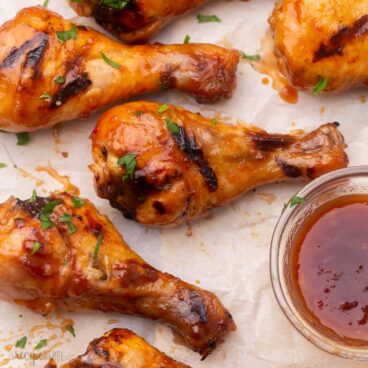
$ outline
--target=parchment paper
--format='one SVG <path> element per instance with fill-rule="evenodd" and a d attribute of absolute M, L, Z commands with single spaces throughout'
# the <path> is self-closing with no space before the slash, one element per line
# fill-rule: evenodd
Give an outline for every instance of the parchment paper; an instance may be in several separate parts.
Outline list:
<path fill-rule="evenodd" d="M 238 326 L 238 331 L 229 335 L 225 343 L 202 363 L 198 355 L 177 343 L 170 329 L 154 322 L 133 317 L 98 313 L 55 314 L 47 320 L 15 305 L 0 302 L 0 363 L 8 367 L 44 366 L 45 358 L 32 362 L 29 355 L 14 360 L 14 345 L 17 338 L 24 335 L 30 336 L 25 352 L 31 353 L 39 340 L 49 338 L 48 349 L 54 354 L 60 364 L 85 351 L 88 342 L 113 327 L 131 328 L 155 346 L 178 360 L 195 367 L 258 368 L 286 368 L 367 367 L 364 363 L 353 362 L 331 356 L 316 348 L 297 333 L 283 315 L 273 295 L 269 275 L 269 248 L 272 232 L 284 204 L 303 184 L 282 184 L 263 187 L 242 197 L 225 208 L 213 211 L 212 215 L 191 225 L 191 237 L 186 225 L 173 229 L 150 229 L 126 220 L 106 202 L 97 198 L 92 187 L 92 176 L 87 167 L 91 160 L 89 135 L 100 113 L 96 113 L 86 121 L 73 121 L 59 126 L 60 143 L 56 145 L 52 130 L 31 134 L 31 142 L 26 146 L 17 146 L 15 134 L 0 133 L 0 161 L 8 164 L 7 168 L 0 170 L 0 201 L 6 200 L 11 194 L 28 199 L 35 185 L 35 180 L 21 175 L 14 164 L 46 182 L 37 191 L 42 194 L 42 190 L 61 189 L 61 185 L 47 174 L 34 171 L 37 165 L 47 166 L 49 162 L 61 174 L 70 176 L 72 182 L 81 188 L 81 194 L 91 199 L 103 213 L 109 216 L 130 245 L 152 265 L 215 292 L 232 313 Z M 368 128 L 366 122 L 367 105 L 362 103 L 361 96 L 367 96 L 366 90 L 357 90 L 340 95 L 314 96 L 300 93 L 298 105 L 285 104 L 271 86 L 260 83 L 263 77 L 244 62 L 239 66 L 238 87 L 233 99 L 210 106 L 200 106 L 190 99 L 178 93 L 169 92 L 144 98 L 181 105 L 193 111 L 202 111 L 210 117 L 217 111 L 256 125 L 273 132 L 286 132 L 293 129 L 310 130 L 325 122 L 339 121 L 348 145 L 351 164 L 368 164 Z M 191 42 L 208 42 L 231 45 L 250 54 L 257 52 L 268 25 L 267 20 L 273 8 L 273 0 L 253 0 L 246 2 L 233 0 L 211 2 L 199 10 L 187 15 L 173 23 L 158 36 L 157 40 L 169 43 L 182 42 L 186 34 L 191 35 Z M 43 0 L 0 0 L 0 23 L 10 19 L 23 7 L 39 4 Z M 68 7 L 65 0 L 50 0 L 49 8 L 57 11 L 66 17 L 76 19 L 75 13 Z M 63 338 L 60 328 L 52 328 L 68 318 L 75 320 L 76 339 L 66 332 Z M 195 15 L 199 12 L 203 14 L 215 14 L 221 18 L 221 23 L 198 24 Z M 63 157 L 58 151 L 69 152 L 69 158 Z M 41 325 L 40 329 L 31 329 L 36 325 Z M 83 20 L 87 25 L 94 22 Z"/>

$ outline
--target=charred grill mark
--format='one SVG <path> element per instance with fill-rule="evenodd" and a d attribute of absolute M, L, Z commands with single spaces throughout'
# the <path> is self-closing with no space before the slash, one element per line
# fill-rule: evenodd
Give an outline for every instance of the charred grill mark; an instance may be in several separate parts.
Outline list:
<path fill-rule="evenodd" d="M 14 63 L 22 57 L 30 48 L 34 46 L 34 44 L 38 42 L 38 46 L 29 52 L 28 51 L 26 65 L 30 59 L 37 60 L 35 58 L 37 50 L 41 48 L 41 52 L 39 58 L 41 58 L 46 47 L 48 43 L 48 35 L 44 33 L 37 33 L 33 38 L 24 42 L 19 48 L 15 48 L 11 51 L 9 55 L 4 58 L 0 65 L 0 68 L 8 68 L 12 67 Z M 30 65 L 30 67 L 34 67 L 37 63 L 37 61 L 34 65 Z M 33 62 L 29 61 L 31 64 Z"/>
<path fill-rule="evenodd" d="M 70 82 L 63 86 L 57 95 L 53 99 L 51 103 L 51 108 L 55 109 L 61 106 L 68 101 L 68 99 L 76 95 L 80 92 L 86 90 L 93 83 L 89 78 L 89 74 L 85 72 L 80 75 Z"/>
<path fill-rule="evenodd" d="M 200 294 L 197 292 L 192 290 L 190 291 L 189 292 L 189 298 L 191 306 L 191 312 L 198 316 L 199 320 L 200 323 L 204 324 L 208 323 L 208 319 L 205 306 L 202 299 Z"/>
<path fill-rule="evenodd" d="M 25 64 L 24 64 L 26 68 L 30 68 L 34 69 L 33 79 L 34 78 L 35 79 L 39 77 L 40 73 L 40 64 L 47 48 L 49 41 L 48 35 L 44 34 L 42 35 L 44 36 L 41 40 L 40 44 L 36 47 L 28 52 L 26 58 Z"/>
<path fill-rule="evenodd" d="M 51 200 L 52 199 L 41 197 L 37 197 L 36 200 L 32 201 L 32 202 L 20 200 L 21 199 L 17 199 L 16 204 L 19 206 L 33 217 L 37 217 L 40 215 L 41 211 L 45 205 L 47 205 Z"/>
<path fill-rule="evenodd" d="M 184 152 L 188 158 L 194 162 L 198 167 L 200 172 L 204 178 L 210 190 L 214 191 L 218 189 L 218 183 L 217 176 L 204 157 L 203 151 L 197 146 L 197 143 L 194 137 L 188 137 L 188 136 L 184 128 L 180 126 L 178 133 L 171 133 L 174 139 L 180 150 Z"/>
<path fill-rule="evenodd" d="M 297 167 L 287 163 L 286 161 L 276 158 L 277 163 L 283 171 L 287 177 L 294 178 L 300 177 L 302 174 L 301 170 Z"/>
<path fill-rule="evenodd" d="M 163 204 L 159 201 L 155 201 L 153 204 L 153 206 L 160 215 L 164 215 L 166 212 L 166 210 Z"/>
<path fill-rule="evenodd" d="M 290 137 L 274 136 L 270 136 L 265 134 L 261 134 L 255 133 L 256 134 L 251 134 L 251 138 L 255 144 L 257 149 L 263 151 L 272 151 L 278 148 L 282 148 L 291 144 L 296 140 Z"/>
<path fill-rule="evenodd" d="M 119 264 L 114 265 L 113 270 L 113 277 L 119 279 L 122 287 L 127 288 L 133 288 L 142 286 L 147 284 L 156 282 L 159 277 L 158 271 L 152 267 L 144 264 L 140 264 L 133 260 L 129 260 Z"/>
<path fill-rule="evenodd" d="M 364 36 L 368 33 L 368 15 L 364 15 L 353 23 L 352 25 L 343 27 L 334 35 L 330 39 L 327 44 L 321 44 L 318 50 L 315 52 L 313 61 L 317 62 L 323 59 L 336 55 L 342 55 L 344 49 L 350 42 L 356 38 Z"/>

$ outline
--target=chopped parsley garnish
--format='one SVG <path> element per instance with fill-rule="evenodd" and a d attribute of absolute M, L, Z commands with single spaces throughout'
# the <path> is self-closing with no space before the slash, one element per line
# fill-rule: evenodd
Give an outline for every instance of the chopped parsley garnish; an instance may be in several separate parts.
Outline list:
<path fill-rule="evenodd" d="M 73 204 L 75 208 L 79 208 L 83 207 L 85 203 L 83 199 L 75 196 L 73 196 L 72 199 L 71 198 Z"/>
<path fill-rule="evenodd" d="M 121 10 L 125 8 L 127 6 L 130 1 L 131 0 L 101 0 L 101 4 L 105 5 L 108 7 L 115 9 Z"/>
<path fill-rule="evenodd" d="M 0 169 L 7 167 L 8 166 L 4 163 L 1 163 L 0 161 Z"/>
<path fill-rule="evenodd" d="M 71 29 L 68 31 L 60 31 L 56 32 L 57 37 L 59 41 L 64 42 L 65 42 L 71 39 L 77 39 L 77 29 L 76 25 L 73 24 Z"/>
<path fill-rule="evenodd" d="M 315 87 L 314 86 L 313 93 L 314 95 L 318 95 L 319 94 L 327 87 L 328 83 L 327 79 L 323 78 L 324 77 L 319 77 L 319 80 Z"/>
<path fill-rule="evenodd" d="M 184 44 L 188 44 L 190 41 L 191 37 L 188 35 L 186 35 L 183 42 Z"/>
<path fill-rule="evenodd" d="M 61 203 L 60 202 L 56 200 L 55 200 L 48 203 L 42 208 L 41 213 L 44 214 L 51 214 L 55 208 L 57 206 Z"/>
<path fill-rule="evenodd" d="M 47 339 L 43 339 L 36 345 L 35 350 L 39 350 L 46 346 L 47 346 Z"/>
<path fill-rule="evenodd" d="M 40 216 L 41 228 L 44 230 L 52 228 L 55 225 L 51 219 L 50 216 L 52 213 L 55 207 L 60 204 L 60 202 L 55 200 L 56 201 L 52 201 L 47 204 L 42 208 Z"/>
<path fill-rule="evenodd" d="M 102 52 L 100 52 L 102 58 L 107 64 L 116 69 L 121 69 L 121 65 L 120 65 L 112 60 L 108 57 Z"/>
<path fill-rule="evenodd" d="M 48 7 L 49 1 L 50 0 L 44 0 L 43 5 L 43 7 Z"/>
<path fill-rule="evenodd" d="M 27 341 L 27 337 L 25 336 L 22 337 L 16 341 L 15 346 L 17 348 L 19 348 L 24 349 L 26 345 Z"/>
<path fill-rule="evenodd" d="M 221 22 L 221 20 L 218 16 L 214 15 L 209 15 L 197 14 L 197 17 L 198 23 L 218 22 Z"/>
<path fill-rule="evenodd" d="M 27 201 L 30 203 L 32 203 L 36 201 L 37 197 L 37 193 L 35 189 L 33 189 L 32 194 L 29 200 Z"/>
<path fill-rule="evenodd" d="M 30 141 L 30 137 L 28 133 L 26 132 L 21 132 L 23 133 L 18 133 L 16 134 L 17 140 L 17 145 L 28 145 L 26 144 Z"/>
<path fill-rule="evenodd" d="M 39 97 L 39 99 L 46 100 L 50 99 L 51 97 L 51 95 L 47 92 L 43 92 Z"/>
<path fill-rule="evenodd" d="M 59 76 L 54 79 L 55 83 L 60 84 L 66 83 L 65 82 L 65 78 L 61 76 Z"/>
<path fill-rule="evenodd" d="M 97 260 L 98 255 L 100 248 L 102 244 L 103 239 L 103 235 L 102 234 L 98 237 L 94 252 L 93 259 L 96 260 Z"/>
<path fill-rule="evenodd" d="M 247 54 L 242 51 L 240 51 L 241 56 L 242 58 L 250 61 L 254 61 L 257 62 L 261 60 L 261 56 L 258 54 L 251 55 Z"/>
<path fill-rule="evenodd" d="M 295 195 L 291 197 L 289 202 L 285 205 L 287 206 L 288 204 L 290 207 L 294 207 L 299 204 L 305 202 L 305 198 L 299 197 Z"/>
<path fill-rule="evenodd" d="M 66 327 L 66 330 L 71 333 L 72 336 L 75 337 L 76 337 L 74 326 L 72 324 L 68 324 Z"/>
<path fill-rule="evenodd" d="M 142 116 L 144 113 L 141 111 L 135 111 L 134 114 L 138 117 Z"/>
<path fill-rule="evenodd" d="M 38 252 L 42 246 L 43 245 L 39 242 L 38 241 L 34 242 L 30 255 L 32 256 Z"/>
<path fill-rule="evenodd" d="M 210 120 L 211 124 L 214 125 L 218 124 L 218 123 L 217 119 L 214 118 Z"/>
<path fill-rule="evenodd" d="M 68 214 L 64 214 L 59 218 L 59 222 L 62 223 L 66 223 L 68 227 L 69 231 L 69 234 L 72 234 L 76 232 L 76 230 L 75 226 L 72 222 L 72 215 Z"/>
<path fill-rule="evenodd" d="M 120 158 L 117 163 L 119 164 L 117 165 L 124 165 L 125 169 L 125 173 L 122 178 L 123 180 L 124 181 L 130 178 L 133 178 L 133 176 L 136 166 L 137 162 L 136 161 L 136 155 L 131 153 Z"/>
<path fill-rule="evenodd" d="M 180 129 L 178 125 L 177 124 L 172 122 L 172 118 L 167 118 L 169 119 L 165 119 L 166 124 L 167 128 L 171 133 L 176 134 L 180 132 Z"/>
<path fill-rule="evenodd" d="M 157 111 L 161 114 L 165 112 L 169 107 L 167 104 L 164 104 L 160 105 L 157 109 Z"/>
<path fill-rule="evenodd" d="M 42 230 L 46 230 L 52 228 L 54 225 L 53 221 L 50 219 L 50 215 L 46 215 L 41 213 L 40 218 L 41 226 Z"/>

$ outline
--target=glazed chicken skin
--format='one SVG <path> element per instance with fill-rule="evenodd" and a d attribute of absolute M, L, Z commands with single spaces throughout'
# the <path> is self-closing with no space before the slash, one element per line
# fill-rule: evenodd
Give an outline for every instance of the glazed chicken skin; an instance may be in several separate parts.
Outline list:
<path fill-rule="evenodd" d="M 79 15 L 88 17 L 93 16 L 99 24 L 125 42 L 130 43 L 144 43 L 154 36 L 157 32 L 174 18 L 183 14 L 199 6 L 208 0 L 129 0 L 116 7 L 116 4 L 110 5 L 101 0 L 85 0 L 81 2 L 76 2 L 69 0 L 69 2 Z"/>
<path fill-rule="evenodd" d="M 54 193 L 46 198 L 37 197 L 27 201 L 23 201 L 12 197 L 0 206 L 0 299 L 23 305 L 36 312 L 45 315 L 58 308 L 69 311 L 82 310 L 100 310 L 106 312 L 120 312 L 159 320 L 169 325 L 182 335 L 189 347 L 200 354 L 205 358 L 223 339 L 228 332 L 237 329 L 231 316 L 214 294 L 186 283 L 173 276 L 159 271 L 149 265 L 130 249 L 108 219 L 100 214 L 88 200 L 81 201 L 65 193 Z"/>
<path fill-rule="evenodd" d="M 328 85 L 323 90 L 327 92 L 344 90 L 355 86 L 368 84 L 368 66 L 366 60 L 368 45 L 368 2 L 364 0 L 353 0 L 349 1 L 341 0 L 282 0 L 277 4 L 273 15 L 270 20 L 275 46 L 275 51 L 280 69 L 294 87 L 311 91 L 321 80 L 326 81 Z"/>
<path fill-rule="evenodd" d="M 92 134 L 92 153 L 95 161 L 90 167 L 94 173 L 97 195 L 109 200 L 112 206 L 118 208 L 126 217 L 148 225 L 175 225 L 187 220 L 196 218 L 206 213 L 210 208 L 219 206 L 258 185 L 295 178 L 312 179 L 330 171 L 347 166 L 348 159 L 344 151 L 345 143 L 335 124 L 326 124 L 308 134 L 291 135 L 269 134 L 255 127 L 243 127 L 224 124 L 208 119 L 175 106 L 166 106 L 148 102 L 133 102 L 113 108 L 102 116 Z"/>
<path fill-rule="evenodd" d="M 191 368 L 186 365 L 175 361 L 153 347 L 142 338 L 138 336 L 131 331 L 126 329 L 113 329 L 100 338 L 96 339 L 89 344 L 86 353 L 61 366 L 61 368 L 80 368 L 84 367 L 97 368 L 99 367 L 104 368 L 112 367 L 121 368 Z M 53 361 L 50 361 L 45 368 L 57 368 L 57 364 Z"/>
<path fill-rule="evenodd" d="M 13 132 L 30 131 L 50 127 L 59 122 L 86 117 L 92 112 L 121 99 L 129 98 L 140 94 L 174 88 L 194 96 L 201 102 L 213 102 L 222 97 L 231 97 L 236 84 L 236 71 L 239 60 L 239 51 L 229 50 L 213 45 L 200 44 L 125 46 L 89 28 L 74 25 L 56 14 L 41 7 L 33 7 L 21 10 L 14 19 L 4 24 L 0 29 L 0 129 Z"/>

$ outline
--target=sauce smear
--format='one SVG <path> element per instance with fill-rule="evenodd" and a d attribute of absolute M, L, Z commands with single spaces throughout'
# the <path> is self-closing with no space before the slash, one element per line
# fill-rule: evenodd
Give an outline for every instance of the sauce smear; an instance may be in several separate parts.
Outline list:
<path fill-rule="evenodd" d="M 293 281 L 307 308 L 321 325 L 331 330 L 341 338 L 368 341 L 368 196 L 354 195 L 340 198 L 330 202 L 321 207 L 308 219 L 299 232 L 293 260 Z"/>

